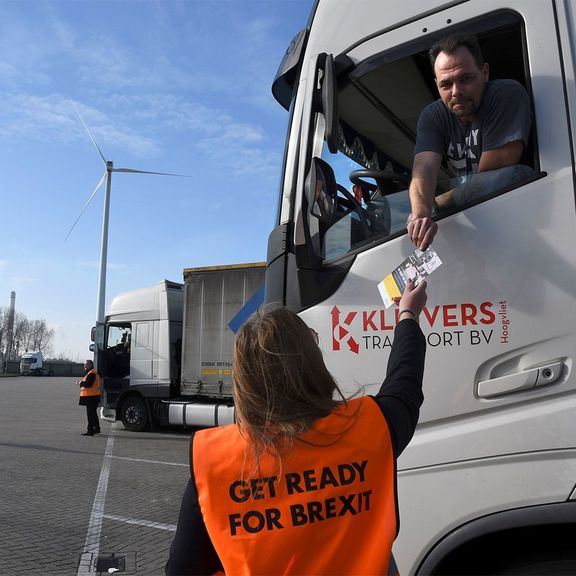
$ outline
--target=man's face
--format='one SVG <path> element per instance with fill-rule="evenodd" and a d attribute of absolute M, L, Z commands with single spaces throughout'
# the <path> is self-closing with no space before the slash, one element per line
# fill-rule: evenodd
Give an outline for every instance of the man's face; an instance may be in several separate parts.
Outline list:
<path fill-rule="evenodd" d="M 485 83 L 488 79 L 488 64 L 486 63 L 479 69 L 472 55 L 466 47 L 459 47 L 451 56 L 441 51 L 437 56 L 434 67 L 436 82 L 441 98 L 450 111 L 460 118 L 465 123 L 471 123 L 484 95 Z"/>

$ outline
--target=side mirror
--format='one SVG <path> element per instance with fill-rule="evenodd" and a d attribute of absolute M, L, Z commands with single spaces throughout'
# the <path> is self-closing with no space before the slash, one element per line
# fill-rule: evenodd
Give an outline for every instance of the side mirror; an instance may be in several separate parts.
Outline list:
<path fill-rule="evenodd" d="M 326 54 L 323 69 L 323 76 L 321 93 L 322 107 L 325 123 L 325 138 L 328 148 L 331 153 L 336 153 L 338 149 L 339 132 L 338 119 L 337 90 L 335 67 L 334 60 L 331 54 Z"/>
<path fill-rule="evenodd" d="M 92 328 L 91 337 L 92 340 L 95 344 L 97 349 L 104 350 L 105 330 L 106 325 L 102 323 L 98 323 L 95 327 Z"/>
<path fill-rule="evenodd" d="M 335 199 L 337 192 L 335 175 L 330 165 L 321 159 L 313 156 L 312 161 L 305 183 L 305 191 L 308 202 L 309 212 L 320 221 L 326 224 L 330 224 L 333 220 L 336 208 Z"/>
<path fill-rule="evenodd" d="M 297 82 L 304 54 L 304 49 L 307 40 L 308 30 L 304 29 L 295 36 L 287 49 L 272 85 L 272 93 L 275 99 L 288 111 L 294 94 L 294 90 Z"/>
<path fill-rule="evenodd" d="M 90 349 L 95 355 L 95 364 L 97 371 L 100 376 L 106 376 L 106 360 L 104 352 L 104 346 L 106 329 L 106 325 L 103 323 L 98 323 L 94 328 L 93 326 L 91 335 L 94 343 L 90 345 Z"/>
<path fill-rule="evenodd" d="M 96 341 L 96 327 L 92 327 L 91 330 L 91 341 L 94 342 Z M 89 351 L 93 351 L 92 349 Z"/>

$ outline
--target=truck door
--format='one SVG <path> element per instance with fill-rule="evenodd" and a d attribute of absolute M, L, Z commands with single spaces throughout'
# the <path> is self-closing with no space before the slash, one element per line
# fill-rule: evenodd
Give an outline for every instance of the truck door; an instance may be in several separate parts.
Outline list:
<path fill-rule="evenodd" d="M 133 384 L 137 384 L 137 380 L 145 380 L 153 378 L 153 357 L 154 329 L 154 322 L 149 321 L 137 322 L 133 323 L 133 334 L 131 349 L 131 380 Z"/>
<path fill-rule="evenodd" d="M 494 78 L 515 78 L 527 87 L 533 101 L 534 125 L 526 162 L 533 170 L 532 176 L 438 217 L 439 230 L 433 245 L 444 265 L 430 277 L 428 306 L 419 320 L 428 342 L 424 390 L 425 398 L 417 434 L 399 461 L 402 529 L 396 548 L 402 570 L 416 565 L 430 545 L 460 523 L 503 509 L 568 499 L 574 487 L 576 378 L 572 369 L 576 347 L 576 229 L 573 162 L 568 103 L 574 87 L 566 84 L 562 49 L 569 60 L 571 48 L 559 46 L 567 23 L 558 20 L 553 1 L 530 2 L 510 0 L 503 11 L 498 0 L 459 3 L 357 41 L 346 52 L 333 54 L 338 74 L 335 98 L 339 120 L 336 152 L 331 152 L 325 142 L 329 123 L 315 91 L 325 75 L 325 59 L 307 58 L 305 76 L 319 79 L 296 104 L 303 118 L 293 163 L 286 166 L 298 181 L 292 219 L 293 269 L 288 265 L 285 300 L 300 308 L 303 319 L 318 332 L 327 364 L 348 395 L 360 389 L 374 394 L 384 377 L 396 323 L 395 309 L 384 309 L 376 285 L 415 249 L 405 233 L 409 207 L 406 179 L 410 174 L 418 115 L 424 106 L 438 97 L 426 53 L 435 40 L 450 32 L 465 31 L 477 34 Z M 378 21 L 377 3 L 365 4 L 376 11 L 361 17 Z M 330 48 L 319 41 L 312 29 L 309 42 Z M 359 185 L 362 194 L 355 198 L 352 183 Z"/>

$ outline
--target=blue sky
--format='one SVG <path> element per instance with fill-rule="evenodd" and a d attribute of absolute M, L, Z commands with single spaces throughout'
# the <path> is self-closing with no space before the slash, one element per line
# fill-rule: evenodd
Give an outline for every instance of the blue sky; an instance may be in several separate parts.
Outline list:
<path fill-rule="evenodd" d="M 16 309 L 31 319 L 45 319 L 56 332 L 54 354 L 81 360 L 89 356 L 90 332 L 96 317 L 103 197 L 101 189 L 66 241 L 65 237 L 103 173 L 104 166 L 75 112 L 77 106 L 105 157 L 119 167 L 184 174 L 191 178 L 120 174 L 112 177 L 108 258 L 107 305 L 118 292 L 151 286 L 164 278 L 181 282 L 183 268 L 266 260 L 267 238 L 275 223 L 279 180 L 288 115 L 271 96 L 271 83 L 289 41 L 306 23 L 314 0 L 74 0 L 3 0 L 0 14 L 0 145 L 2 150 L 0 196 L 0 306 L 9 306 L 11 290 L 16 291 Z"/>

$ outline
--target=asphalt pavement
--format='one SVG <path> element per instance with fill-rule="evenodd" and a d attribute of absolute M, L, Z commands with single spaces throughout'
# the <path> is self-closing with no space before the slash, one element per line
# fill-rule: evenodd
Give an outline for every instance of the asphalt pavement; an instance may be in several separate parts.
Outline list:
<path fill-rule="evenodd" d="M 162 575 L 177 521 L 181 498 L 189 476 L 188 467 L 190 431 L 170 429 L 139 433 L 125 431 L 121 423 L 101 422 L 102 433 L 93 437 L 80 436 L 86 429 L 85 408 L 78 405 L 78 389 L 75 378 L 43 377 L 0 378 L 0 576 L 108 574 Z"/>

